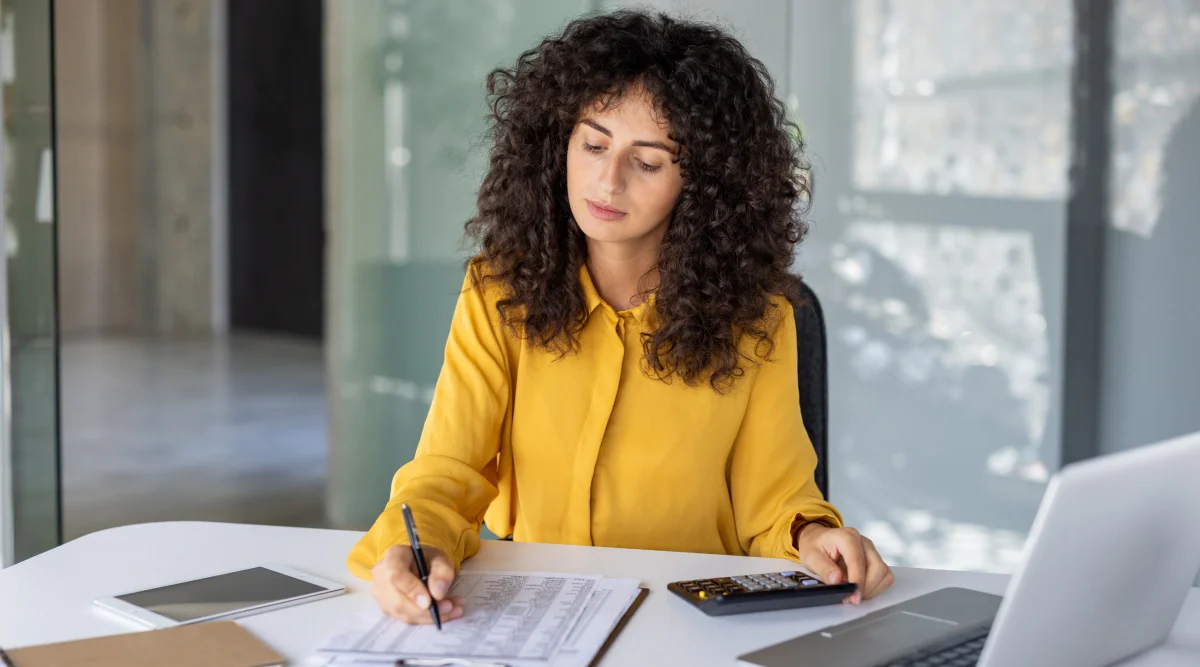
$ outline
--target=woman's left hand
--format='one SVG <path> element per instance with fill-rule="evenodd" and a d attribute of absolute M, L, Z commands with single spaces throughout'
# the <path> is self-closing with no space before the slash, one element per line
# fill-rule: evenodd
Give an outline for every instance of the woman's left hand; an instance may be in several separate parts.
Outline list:
<path fill-rule="evenodd" d="M 881 593 L 893 584 L 894 578 L 891 570 L 878 553 L 872 541 L 852 528 L 833 528 L 817 523 L 810 523 L 803 526 L 797 534 L 796 544 L 801 564 L 828 584 L 847 582 L 857 584 L 858 590 L 844 601 L 854 604 L 858 604 Z"/>

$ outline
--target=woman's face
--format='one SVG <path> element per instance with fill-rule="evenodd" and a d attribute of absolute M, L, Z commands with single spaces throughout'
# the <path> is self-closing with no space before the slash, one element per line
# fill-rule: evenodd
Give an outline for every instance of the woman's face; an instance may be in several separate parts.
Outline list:
<path fill-rule="evenodd" d="M 625 256 L 658 251 L 683 184 L 679 167 L 675 160 L 679 146 L 669 138 L 665 122 L 656 115 L 652 101 L 644 91 L 635 88 L 606 110 L 593 109 L 583 113 L 570 138 L 567 155 L 567 188 L 572 215 L 594 249 L 598 245 Z"/>

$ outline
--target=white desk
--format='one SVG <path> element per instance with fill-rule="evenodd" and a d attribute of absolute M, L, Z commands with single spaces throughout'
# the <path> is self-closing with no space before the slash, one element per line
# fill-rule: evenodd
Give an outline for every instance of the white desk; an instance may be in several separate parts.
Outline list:
<path fill-rule="evenodd" d="M 348 574 L 343 561 L 360 534 L 342 531 L 205 523 L 157 523 L 118 528 L 89 535 L 0 572 L 0 645 L 9 648 L 132 631 L 140 628 L 93 607 L 94 598 L 266 563 L 286 564 L 348 585 L 347 595 L 244 619 L 240 623 L 298 665 L 317 642 L 339 626 L 351 611 L 372 603 L 367 584 Z M 546 570 L 640 578 L 652 591 L 605 657 L 604 665 L 732 665 L 741 653 L 861 615 L 869 611 L 946 586 L 961 586 L 1001 594 L 1006 576 L 898 568 L 895 585 L 886 595 L 857 607 L 843 605 L 721 618 L 706 617 L 666 591 L 666 584 L 674 580 L 781 570 L 789 568 L 787 561 L 723 556 L 486 541 L 479 555 L 465 564 L 464 569 Z M 1125 664 L 1140 667 L 1200 665 L 1200 590 L 1194 588 L 1169 644 Z"/>

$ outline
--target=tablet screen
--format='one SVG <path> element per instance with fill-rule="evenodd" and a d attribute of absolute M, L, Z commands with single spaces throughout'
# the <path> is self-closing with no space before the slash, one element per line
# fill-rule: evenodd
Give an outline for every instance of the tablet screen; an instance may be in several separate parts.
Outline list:
<path fill-rule="evenodd" d="M 326 590 L 320 586 L 266 568 L 258 567 L 124 595 L 115 598 L 179 622 L 189 621 L 215 615 L 222 615 L 249 607 L 285 600 Z"/>

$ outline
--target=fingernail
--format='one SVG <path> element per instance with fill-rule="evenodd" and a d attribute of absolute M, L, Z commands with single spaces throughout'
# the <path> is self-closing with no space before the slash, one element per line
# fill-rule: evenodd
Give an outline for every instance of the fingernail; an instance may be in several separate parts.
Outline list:
<path fill-rule="evenodd" d="M 459 618 L 463 616 L 463 609 L 459 608 L 453 611 L 451 618 L 455 619 Z"/>
<path fill-rule="evenodd" d="M 826 576 L 825 583 L 831 584 L 835 584 L 839 583 L 841 574 L 839 570 L 835 570 L 830 573 Z"/>
<path fill-rule="evenodd" d="M 453 606 L 449 601 L 441 601 L 438 605 L 439 612 L 443 614 L 447 614 L 451 613 Z"/>
<path fill-rule="evenodd" d="M 445 582 L 440 581 L 436 581 L 430 585 L 430 591 L 434 598 L 440 599 L 444 597 L 446 592 L 446 586 Z"/>
<path fill-rule="evenodd" d="M 416 597 L 415 602 L 419 608 L 425 609 L 429 607 L 430 601 L 426 595 L 423 594 Z"/>

